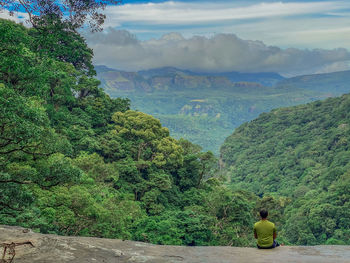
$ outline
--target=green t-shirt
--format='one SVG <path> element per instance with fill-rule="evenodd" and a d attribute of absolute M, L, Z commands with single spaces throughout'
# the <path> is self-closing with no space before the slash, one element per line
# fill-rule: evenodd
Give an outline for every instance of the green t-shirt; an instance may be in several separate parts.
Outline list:
<path fill-rule="evenodd" d="M 256 233 L 258 237 L 258 239 L 257 244 L 261 247 L 269 247 L 273 245 L 273 233 L 276 233 L 276 229 L 275 224 L 267 220 L 259 220 L 261 221 L 255 223 L 254 226 L 254 233 Z"/>

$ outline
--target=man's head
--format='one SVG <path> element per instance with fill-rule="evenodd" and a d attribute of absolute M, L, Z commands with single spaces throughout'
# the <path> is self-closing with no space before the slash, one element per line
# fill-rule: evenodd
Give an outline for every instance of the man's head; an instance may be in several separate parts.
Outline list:
<path fill-rule="evenodd" d="M 263 208 L 260 212 L 260 215 L 262 219 L 266 219 L 268 215 L 268 211 L 264 209 Z"/>

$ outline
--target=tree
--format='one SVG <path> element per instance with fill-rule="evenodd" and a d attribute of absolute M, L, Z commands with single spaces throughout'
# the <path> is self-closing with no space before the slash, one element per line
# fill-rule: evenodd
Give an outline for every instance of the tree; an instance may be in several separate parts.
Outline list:
<path fill-rule="evenodd" d="M 14 89 L 23 95 L 38 96 L 44 96 L 48 89 L 43 83 L 45 68 L 43 66 L 43 60 L 38 57 L 35 53 L 30 50 L 33 40 L 28 34 L 26 28 L 11 21 L 0 19 L 0 81 L 10 88 Z"/>
<path fill-rule="evenodd" d="M 73 0 L 75 1 L 67 0 L 60 1 L 48 0 L 6 0 L 2 0 L 0 3 L 0 8 L 9 10 L 11 14 L 24 9 L 29 17 L 29 21 L 34 27 L 38 26 L 44 17 L 51 16 L 55 16 L 68 25 L 73 29 L 77 29 L 83 26 L 86 21 L 88 22 L 90 27 L 93 31 L 100 30 L 106 16 L 99 11 L 102 10 L 109 4 L 117 4 L 121 3 L 121 0 L 104 0 L 100 1 L 90 0 Z"/>
<path fill-rule="evenodd" d="M 216 218 L 216 224 L 211 227 L 216 236 L 218 244 L 223 245 L 246 246 L 250 244 L 249 240 L 251 240 L 251 228 L 253 224 L 252 209 L 252 204 L 247 199 L 244 192 L 233 192 L 224 186 L 220 185 L 215 185 L 213 186 L 208 186 L 207 192 L 211 191 L 210 194 L 206 194 L 204 199 L 205 207 L 208 211 L 207 213 Z"/>
<path fill-rule="evenodd" d="M 201 147 L 190 142 L 184 139 L 180 139 L 179 142 L 184 151 L 184 162 L 181 168 L 177 169 L 176 173 L 174 173 L 175 183 L 179 186 L 181 191 L 186 191 L 192 187 L 199 188 L 203 182 L 214 176 L 218 166 L 217 164 L 218 162 L 213 153 L 209 151 L 207 152 L 201 152 Z"/>
<path fill-rule="evenodd" d="M 122 112 L 117 112 L 113 115 L 112 119 L 115 124 L 114 129 L 110 132 L 109 136 L 122 145 L 118 151 L 123 152 L 128 152 L 128 155 L 132 157 L 132 159 L 138 163 L 138 167 L 141 168 L 146 166 L 154 165 L 159 168 L 170 169 L 179 167 L 183 163 L 182 148 L 177 141 L 169 136 L 169 129 L 162 127 L 160 121 L 149 115 L 144 113 L 129 110 L 124 113 Z M 109 140 L 108 145 L 114 141 Z M 115 152 L 116 152 L 116 149 L 111 149 Z"/>
<path fill-rule="evenodd" d="M 69 24 L 60 20 L 60 18 L 51 14 L 44 17 L 37 23 L 36 27 L 30 29 L 29 34 L 36 39 L 32 42 L 33 50 L 38 52 L 41 56 L 46 56 L 54 59 L 72 64 L 76 70 L 89 76 L 92 76 L 96 74 L 92 61 L 93 53 L 92 49 L 88 47 L 84 38 L 74 29 L 70 28 Z"/>
<path fill-rule="evenodd" d="M 160 213 L 164 208 L 159 201 L 162 197 L 162 193 L 171 188 L 171 173 L 183 165 L 183 150 L 176 140 L 170 137 L 168 129 L 161 126 L 160 121 L 151 116 L 144 113 L 129 110 L 125 112 L 117 112 L 111 117 L 114 124 L 113 128 L 101 137 L 100 142 L 100 148 L 101 154 L 108 162 L 116 162 L 120 175 L 120 179 L 117 183 L 117 187 L 125 189 L 133 192 L 135 196 L 135 200 L 143 202 L 148 212 L 153 214 Z"/>

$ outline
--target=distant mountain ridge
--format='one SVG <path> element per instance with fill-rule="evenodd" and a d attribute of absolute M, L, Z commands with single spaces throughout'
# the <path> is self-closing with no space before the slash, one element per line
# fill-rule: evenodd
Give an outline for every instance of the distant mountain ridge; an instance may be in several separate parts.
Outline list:
<path fill-rule="evenodd" d="M 318 74 L 306 75 L 294 77 L 282 80 L 275 85 L 280 88 L 285 87 L 298 88 L 327 93 L 331 96 L 338 96 L 350 92 L 350 71 L 342 71 L 338 72 Z"/>
<path fill-rule="evenodd" d="M 211 150 L 218 154 L 219 147 L 234 128 L 245 122 L 256 118 L 260 113 L 269 111 L 274 108 L 305 103 L 327 97 L 324 93 L 291 87 L 279 88 L 266 86 L 261 83 L 283 81 L 283 77 L 275 73 L 239 73 L 235 72 L 215 74 L 196 73 L 171 67 L 135 72 L 128 72 L 112 69 L 105 66 L 97 66 L 96 70 L 104 90 L 113 97 L 126 97 L 130 99 L 133 108 L 155 116 L 160 119 L 163 125 L 169 128 L 172 135 L 176 138 L 182 137 L 202 146 L 206 150 Z M 258 81 L 252 83 L 249 78 Z"/>
<path fill-rule="evenodd" d="M 220 79 L 224 78 L 232 82 L 253 82 L 258 83 L 264 86 L 272 86 L 285 78 L 278 74 L 273 72 L 247 73 L 234 72 L 214 73 L 210 73 L 196 72 L 188 70 L 184 70 L 173 67 L 167 67 L 145 70 L 134 72 L 129 72 L 110 68 L 106 66 L 102 65 L 98 65 L 94 67 L 98 74 L 106 72 L 118 72 L 122 75 L 128 76 L 132 73 L 137 73 L 138 77 L 142 76 L 146 80 L 157 77 L 164 77 L 185 76 L 200 77 L 216 79 Z"/>
<path fill-rule="evenodd" d="M 112 69 L 105 66 L 97 66 L 96 70 L 104 88 L 106 91 L 124 93 L 128 94 L 140 92 L 151 93 L 162 91 L 187 91 L 191 89 L 203 91 L 205 89 L 227 90 L 242 89 L 241 91 L 244 92 L 243 88 L 258 88 L 264 86 L 260 83 L 256 82 L 247 82 L 245 77 L 240 78 L 236 78 L 240 82 L 233 82 L 228 77 L 211 74 L 208 75 L 200 74 L 169 67 L 158 69 L 152 69 L 147 71 L 129 72 Z"/>
<path fill-rule="evenodd" d="M 220 76 L 228 78 L 230 81 L 235 82 L 255 82 L 265 86 L 273 86 L 280 81 L 285 79 L 284 77 L 277 73 L 271 72 L 250 73 L 232 72 L 226 72 L 222 73 L 200 73 L 206 75 Z"/>

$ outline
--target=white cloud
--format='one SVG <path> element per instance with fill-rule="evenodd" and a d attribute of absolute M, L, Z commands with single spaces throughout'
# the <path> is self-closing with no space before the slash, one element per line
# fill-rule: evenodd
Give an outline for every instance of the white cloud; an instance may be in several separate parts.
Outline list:
<path fill-rule="evenodd" d="M 233 2 L 225 3 L 221 2 L 217 3 L 204 2 L 198 3 L 192 3 L 174 2 L 170 1 L 156 4 L 155 3 L 139 4 L 127 4 L 119 6 L 111 6 L 107 8 L 106 12 L 108 19 L 107 21 L 108 25 L 120 24 L 124 22 L 143 22 L 153 24 L 181 24 L 204 23 L 209 23 L 217 21 L 250 19 L 263 18 L 268 18 L 280 16 L 290 16 L 311 14 L 326 13 L 344 8 L 350 6 L 341 2 L 336 1 L 308 2 L 292 2 L 286 3 L 280 2 L 262 3 L 245 6 L 239 6 Z"/>
<path fill-rule="evenodd" d="M 0 18 L 5 19 L 11 20 L 16 22 L 17 23 L 22 23 L 26 24 L 26 20 L 28 19 L 28 15 L 27 13 L 19 12 L 14 12 L 13 15 L 10 15 L 10 12 L 8 10 L 4 9 L 0 10 Z"/>
<path fill-rule="evenodd" d="M 262 21 L 236 25 L 224 25 L 215 29 L 219 32 L 229 33 L 233 32 L 242 37 L 248 39 L 259 39 L 270 45 L 276 45 L 284 47 L 315 48 L 325 48 L 329 49 L 341 47 L 350 48 L 350 19 L 348 18 L 341 17 L 336 19 L 332 18 L 312 18 L 314 19 L 300 18 L 298 20 L 292 19 L 283 19 L 279 18 Z"/>
<path fill-rule="evenodd" d="M 318 70 L 313 73 L 315 73 L 319 74 L 324 73 L 349 70 L 350 66 L 350 63 L 348 62 L 336 62 L 329 64 L 322 67 Z"/>
<path fill-rule="evenodd" d="M 293 75 L 308 73 L 313 73 L 320 70 L 335 69 L 337 65 L 343 69 L 345 64 L 340 64 L 350 60 L 350 52 L 342 48 L 330 50 L 320 49 L 312 49 L 314 50 L 292 48 L 284 49 L 274 46 L 268 46 L 260 41 L 253 41 L 240 39 L 235 34 L 218 34 L 212 37 L 195 36 L 186 39 L 181 35 L 177 33 L 168 34 L 158 39 L 153 39 L 145 41 L 140 41 L 133 35 L 126 31 L 120 31 L 113 29 L 109 29 L 105 32 L 87 36 L 88 43 L 94 50 L 96 64 L 102 64 L 119 69 L 132 71 L 159 67 L 170 66 L 197 71 L 218 72 L 230 71 L 253 72 L 278 72 L 282 74 Z"/>
<path fill-rule="evenodd" d="M 140 4 L 129 4 L 108 7 L 106 11 L 107 17 L 105 27 L 116 27 L 128 30 L 143 39 L 148 39 L 152 37 L 158 37 L 166 33 L 173 31 L 179 32 L 187 38 L 195 35 L 212 36 L 218 33 L 236 34 L 246 39 L 259 39 L 270 45 L 277 45 L 281 47 L 318 48 L 334 48 L 341 47 L 350 48 L 350 1 L 341 0 L 337 1 L 303 1 L 287 2 L 266 0 L 265 2 L 249 1 L 225 1 L 171 2 Z"/>

